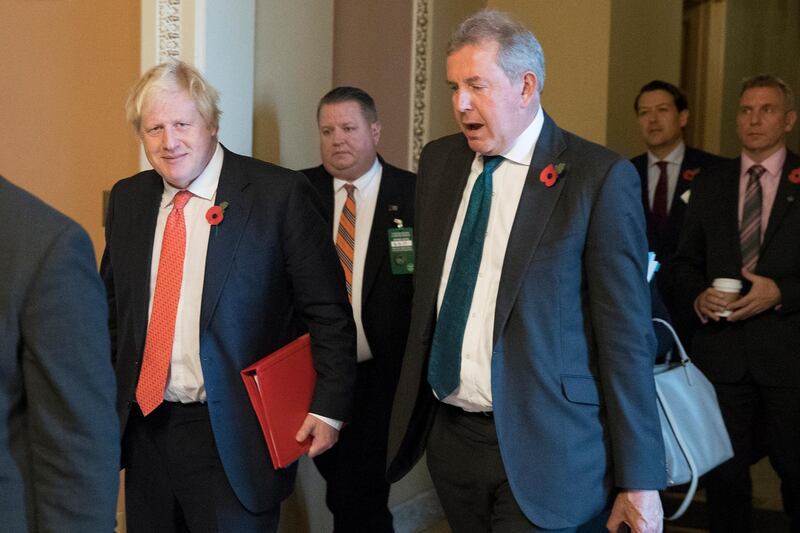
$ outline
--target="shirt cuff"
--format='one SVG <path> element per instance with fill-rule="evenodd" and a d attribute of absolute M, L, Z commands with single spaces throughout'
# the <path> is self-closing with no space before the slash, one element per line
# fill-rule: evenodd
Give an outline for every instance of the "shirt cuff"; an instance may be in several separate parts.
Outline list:
<path fill-rule="evenodd" d="M 337 420 L 323 416 L 312 413 L 308 413 L 312 416 L 324 422 L 338 431 L 340 430 L 344 422 Z"/>

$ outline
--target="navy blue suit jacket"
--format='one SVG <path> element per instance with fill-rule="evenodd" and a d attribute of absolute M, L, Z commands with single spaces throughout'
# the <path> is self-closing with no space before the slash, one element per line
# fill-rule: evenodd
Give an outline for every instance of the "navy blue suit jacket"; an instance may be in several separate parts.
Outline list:
<path fill-rule="evenodd" d="M 0 177 L 0 358 L 0 530 L 18 532 L 45 532 L 106 533 L 114 529 L 119 476 L 119 426 L 114 411 L 115 383 L 110 361 L 110 348 L 104 288 L 97 274 L 94 252 L 88 236 L 76 223 Z"/>
<path fill-rule="evenodd" d="M 311 335 L 314 364 L 318 375 L 311 412 L 346 422 L 350 414 L 355 373 L 355 330 L 338 260 L 313 189 L 301 174 L 225 150 L 215 202 L 228 202 L 223 222 L 210 232 L 200 315 L 200 356 L 213 432 L 224 470 L 237 497 L 248 510 L 259 513 L 275 506 L 290 493 L 296 468 L 273 470 L 264 438 L 240 376 L 240 370 L 289 342 L 307 328 Z M 117 183 L 111 192 L 106 229 L 106 248 L 100 270 L 108 291 L 113 352 L 119 387 L 117 406 L 123 433 L 135 394 L 148 320 L 150 268 L 155 227 L 163 187 L 161 177 L 154 171 L 146 171 Z"/>
<path fill-rule="evenodd" d="M 494 318 L 491 375 L 494 416 L 502 456 L 512 493 L 526 516 L 541 528 L 575 527 L 596 515 L 609 503 L 613 486 L 655 490 L 665 485 L 664 457 L 652 372 L 655 345 L 650 318 L 650 300 L 646 277 L 647 248 L 638 181 L 633 165 L 609 151 L 558 128 L 547 115 L 526 180 L 505 255 Z M 422 454 L 437 403 L 427 382 L 427 362 L 436 319 L 436 304 L 446 248 L 474 156 L 462 134 L 435 140 L 424 148 L 418 172 L 416 211 L 417 264 L 410 336 L 393 410 L 389 446 L 389 477 L 394 480 L 406 474 Z M 546 166 L 563 162 L 567 167 L 551 188 L 538 179 Z"/>

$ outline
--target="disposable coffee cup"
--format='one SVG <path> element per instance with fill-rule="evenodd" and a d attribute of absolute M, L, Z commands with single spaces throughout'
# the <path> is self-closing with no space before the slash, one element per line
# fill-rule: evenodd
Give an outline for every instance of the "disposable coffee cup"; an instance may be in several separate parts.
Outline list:
<path fill-rule="evenodd" d="M 739 299 L 742 286 L 741 280 L 732 278 L 717 278 L 713 280 L 712 287 L 717 290 L 723 293 L 723 297 L 726 301 L 729 304 Z M 715 313 L 721 317 L 727 317 L 731 315 L 733 311 L 727 310 Z"/>

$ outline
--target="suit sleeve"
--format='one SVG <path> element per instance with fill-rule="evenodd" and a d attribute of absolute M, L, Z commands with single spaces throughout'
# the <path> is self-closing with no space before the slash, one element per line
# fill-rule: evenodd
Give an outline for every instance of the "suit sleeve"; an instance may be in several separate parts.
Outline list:
<path fill-rule="evenodd" d="M 116 365 L 116 353 L 117 347 L 116 336 L 117 332 L 116 321 L 116 303 L 113 272 L 111 260 L 111 242 L 113 219 L 114 191 L 113 188 L 108 202 L 107 213 L 105 224 L 105 248 L 102 257 L 100 267 L 100 275 L 106 291 L 106 300 L 109 311 L 108 316 L 108 326 L 111 342 L 111 360 L 113 365 Z"/>
<path fill-rule="evenodd" d="M 352 408 L 356 370 L 356 332 L 351 309 L 347 299 L 343 274 L 330 235 L 329 226 L 324 219 L 319 201 L 309 182 L 304 177 L 291 188 L 283 239 L 285 244 L 287 268 L 291 280 L 296 309 L 307 326 L 310 334 L 317 380 L 310 412 L 340 421 L 348 421 Z"/>
<path fill-rule="evenodd" d="M 119 468 L 119 430 L 115 407 L 115 383 L 109 357 L 110 344 L 107 328 L 107 309 L 103 287 L 97 275 L 93 252 L 88 237 L 76 225 L 67 225 L 50 246 L 42 260 L 21 314 L 21 330 L 23 339 L 22 364 L 28 407 L 28 420 L 36 525 L 33 529 L 40 531 L 102 532 L 114 530 Z"/>
<path fill-rule="evenodd" d="M 598 362 L 609 427 L 614 467 L 614 479 L 617 487 L 632 489 L 662 489 L 665 485 L 664 451 L 657 409 L 653 371 L 655 342 L 651 320 L 651 305 L 646 277 L 647 249 L 638 175 L 628 161 L 619 161 L 611 168 L 595 200 L 589 224 L 585 256 L 590 312 L 598 349 Z"/>

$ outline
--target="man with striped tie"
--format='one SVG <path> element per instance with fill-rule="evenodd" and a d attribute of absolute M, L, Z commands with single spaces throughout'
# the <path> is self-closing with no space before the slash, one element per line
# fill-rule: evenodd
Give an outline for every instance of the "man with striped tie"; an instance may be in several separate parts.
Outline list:
<path fill-rule="evenodd" d="M 714 383 L 736 456 L 707 475 L 706 485 L 712 532 L 750 532 L 752 524 L 750 465 L 767 454 L 781 479 L 785 511 L 791 516 L 793 531 L 800 530 L 800 297 L 800 207 L 800 158 L 786 148 L 786 134 L 792 130 L 797 118 L 790 86 L 773 75 L 758 75 L 743 81 L 737 117 L 737 133 L 743 146 L 741 156 L 696 180 L 672 274 L 688 309 L 692 306 L 703 323 L 694 336 L 692 353 L 697 364 Z M 711 285 L 715 278 L 740 278 L 745 286 L 742 297 L 730 304 Z"/>
<path fill-rule="evenodd" d="M 385 462 L 390 411 L 409 328 L 412 287 L 413 257 L 398 251 L 413 222 L 415 175 L 388 164 L 376 153 L 381 130 L 374 101 L 364 90 L 353 87 L 336 87 L 321 99 L 317 114 L 322 165 L 303 171 L 317 190 L 331 226 L 357 328 L 358 364 L 355 405 L 351 423 L 342 429 L 338 445 L 314 460 L 327 483 L 326 503 L 334 516 L 334 530 L 338 532 L 392 532 L 392 517 L 387 507 L 390 486 L 385 477 Z"/>

